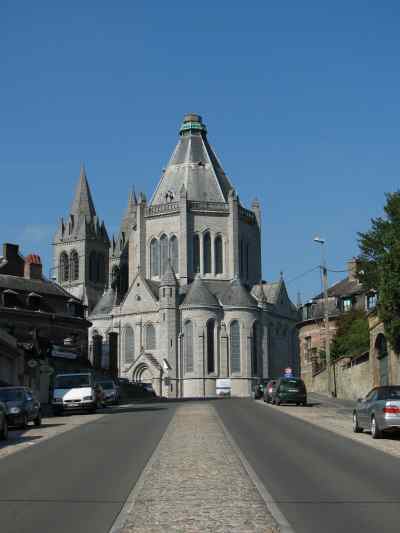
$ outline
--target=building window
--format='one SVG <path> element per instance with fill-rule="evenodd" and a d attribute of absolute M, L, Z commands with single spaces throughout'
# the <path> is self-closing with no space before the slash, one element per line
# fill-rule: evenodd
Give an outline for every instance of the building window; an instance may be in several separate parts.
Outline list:
<path fill-rule="evenodd" d="M 215 373 L 215 350 L 214 341 L 215 321 L 210 319 L 207 323 L 207 365 L 208 373 Z"/>
<path fill-rule="evenodd" d="M 119 289 L 120 279 L 120 270 L 118 266 L 114 266 L 112 270 L 112 278 L 111 283 L 112 287 L 114 290 L 118 290 Z"/>
<path fill-rule="evenodd" d="M 198 235 L 196 233 L 193 238 L 193 272 L 196 273 L 200 272 L 200 240 Z"/>
<path fill-rule="evenodd" d="M 65 282 L 69 281 L 69 265 L 68 256 L 66 252 L 62 252 L 60 256 L 60 278 L 61 282 Z"/>
<path fill-rule="evenodd" d="M 164 233 L 160 239 L 160 275 L 163 276 L 166 271 L 168 264 L 168 239 L 166 235 Z"/>
<path fill-rule="evenodd" d="M 77 281 L 79 278 L 79 258 L 78 254 L 76 250 L 71 251 L 70 260 L 70 273 L 71 281 Z"/>
<path fill-rule="evenodd" d="M 377 294 L 375 293 L 371 293 L 367 295 L 367 309 L 370 310 L 375 308 L 377 304 Z"/>
<path fill-rule="evenodd" d="M 160 262 L 159 255 L 159 243 L 157 239 L 153 239 L 150 244 L 150 273 L 151 277 L 154 277 L 159 276 L 159 260 Z"/>
<path fill-rule="evenodd" d="M 311 336 L 308 336 L 304 338 L 304 355 L 305 361 L 309 362 L 311 360 L 312 354 L 312 340 Z"/>
<path fill-rule="evenodd" d="M 147 324 L 146 329 L 146 349 L 152 350 L 156 349 L 156 334 L 154 325 L 150 323 L 151 324 Z"/>
<path fill-rule="evenodd" d="M 210 233 L 208 232 L 204 235 L 203 246 L 203 257 L 204 269 L 204 273 L 207 274 L 211 273 L 211 240 Z"/>
<path fill-rule="evenodd" d="M 230 350 L 231 372 L 236 373 L 241 371 L 241 367 L 240 332 L 240 326 L 238 321 L 233 321 L 230 326 Z"/>
<path fill-rule="evenodd" d="M 134 332 L 131 326 L 126 326 L 124 331 L 125 335 L 125 342 L 124 361 L 128 364 L 133 362 L 134 361 L 135 351 L 134 336 Z"/>
<path fill-rule="evenodd" d="M 191 321 L 187 321 L 184 325 L 184 336 L 183 340 L 184 344 L 184 364 L 185 372 L 193 372 L 194 368 L 193 353 L 193 325 Z"/>
<path fill-rule="evenodd" d="M 342 307 L 344 312 L 350 311 L 352 308 L 352 298 L 348 297 L 342 299 Z"/>
<path fill-rule="evenodd" d="M 89 277 L 90 281 L 95 282 L 99 281 L 97 279 L 98 270 L 97 267 L 97 256 L 96 252 L 92 251 L 90 254 L 89 259 Z"/>
<path fill-rule="evenodd" d="M 175 273 L 179 272 L 179 255 L 178 240 L 176 236 L 172 236 L 170 240 L 169 247 L 169 253 L 171 264 L 172 267 Z"/>
<path fill-rule="evenodd" d="M 218 274 L 222 274 L 223 272 L 223 245 L 222 238 L 221 236 L 217 236 L 215 240 L 215 273 Z"/>
<path fill-rule="evenodd" d="M 125 294 L 127 291 L 129 287 L 129 273 L 128 266 L 125 262 L 121 265 L 120 276 L 120 290 L 121 294 Z"/>
<path fill-rule="evenodd" d="M 252 338 L 251 336 L 252 344 L 252 375 L 255 376 L 257 375 L 260 369 L 259 368 L 260 342 L 261 338 L 260 331 L 260 325 L 258 322 L 254 322 L 252 329 Z"/>
<path fill-rule="evenodd" d="M 97 259 L 97 277 L 98 281 L 103 282 L 104 282 L 105 278 L 105 258 L 104 254 L 99 253 Z"/>

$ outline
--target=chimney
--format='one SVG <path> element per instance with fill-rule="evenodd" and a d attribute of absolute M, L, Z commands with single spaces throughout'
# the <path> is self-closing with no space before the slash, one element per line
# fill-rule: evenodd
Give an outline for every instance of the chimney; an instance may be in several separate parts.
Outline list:
<path fill-rule="evenodd" d="M 40 256 L 33 254 L 29 254 L 25 260 L 24 277 L 30 279 L 42 279 L 42 265 Z"/>
<path fill-rule="evenodd" d="M 357 258 L 353 257 L 352 259 L 347 262 L 348 277 L 350 281 L 358 281 L 357 276 Z"/>
<path fill-rule="evenodd" d="M 23 257 L 19 253 L 19 245 L 15 244 L 7 243 L 3 243 L 3 263 L 1 269 L 1 273 L 8 275 L 18 276 L 22 277 L 24 274 L 24 261 Z"/>

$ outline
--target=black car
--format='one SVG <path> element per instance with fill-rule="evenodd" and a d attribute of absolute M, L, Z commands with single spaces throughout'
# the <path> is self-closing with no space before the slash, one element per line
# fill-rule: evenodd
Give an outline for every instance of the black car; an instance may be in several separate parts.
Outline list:
<path fill-rule="evenodd" d="M 5 387 L 0 389 L 0 401 L 5 405 L 8 425 L 20 428 L 26 428 L 29 422 L 33 421 L 36 427 L 41 425 L 41 412 L 40 403 L 34 396 L 31 390 L 26 387 Z"/>
<path fill-rule="evenodd" d="M 0 440 L 7 440 L 8 438 L 8 424 L 7 420 L 6 407 L 4 403 L 0 402 Z"/>
<path fill-rule="evenodd" d="M 276 384 L 276 388 L 272 394 L 272 403 L 279 405 L 283 403 L 292 403 L 298 405 L 307 405 L 307 395 L 306 388 L 304 383 L 301 379 L 297 378 L 279 378 Z"/>

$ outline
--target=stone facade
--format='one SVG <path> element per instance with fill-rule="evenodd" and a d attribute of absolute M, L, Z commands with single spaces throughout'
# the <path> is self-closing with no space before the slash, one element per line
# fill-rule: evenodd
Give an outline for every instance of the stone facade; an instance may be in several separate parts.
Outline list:
<path fill-rule="evenodd" d="M 159 394 L 171 397 L 211 397 L 217 394 L 218 379 L 231 379 L 231 393 L 236 396 L 250 396 L 255 383 L 263 378 L 279 376 L 288 364 L 298 371 L 297 337 L 296 324 L 298 317 L 297 310 L 288 297 L 283 279 L 273 283 L 261 282 L 261 209 L 256 199 L 249 210 L 242 205 L 236 192 L 208 142 L 206 127 L 198 115 L 190 114 L 185 117 L 180 130 L 180 139 L 151 199 L 147 201 L 145 193 L 131 193 L 118 235 L 110 240 L 107 269 L 109 274 L 103 293 L 91 307 L 90 319 L 93 325 L 90 331 L 90 341 L 94 357 L 96 349 L 108 350 L 109 334 L 117 334 L 118 363 L 119 375 L 135 381 L 151 381 Z M 103 254 L 107 244 L 105 230 L 82 244 L 82 254 L 87 258 L 87 251 L 95 242 Z M 75 200 L 73 205 L 81 204 L 87 219 L 93 219 L 95 212 L 89 201 Z M 55 263 L 56 267 L 65 244 L 59 231 L 56 238 Z M 79 286 L 88 289 L 90 285 L 86 277 L 79 280 Z M 85 176 L 84 185 L 88 192 L 75 196 L 91 198 Z M 75 246 L 74 240 L 67 235 L 68 246 Z M 60 283 L 70 290 L 69 285 L 59 278 Z M 59 276 L 62 271 L 59 267 L 54 269 Z"/>
<path fill-rule="evenodd" d="M 400 368 L 399 355 L 395 353 L 386 339 L 384 324 L 379 318 L 376 312 L 369 313 L 370 343 L 370 377 L 372 386 L 387 385 L 396 385 L 400 383 Z"/>

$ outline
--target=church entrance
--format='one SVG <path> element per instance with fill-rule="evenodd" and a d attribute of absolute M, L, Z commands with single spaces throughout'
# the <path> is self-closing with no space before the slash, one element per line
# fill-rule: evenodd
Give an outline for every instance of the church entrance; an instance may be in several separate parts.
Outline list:
<path fill-rule="evenodd" d="M 132 382 L 133 381 L 137 383 L 147 383 L 152 384 L 153 382 L 153 377 L 147 365 L 148 364 L 142 363 L 137 366 L 133 372 L 132 378 Z"/>

